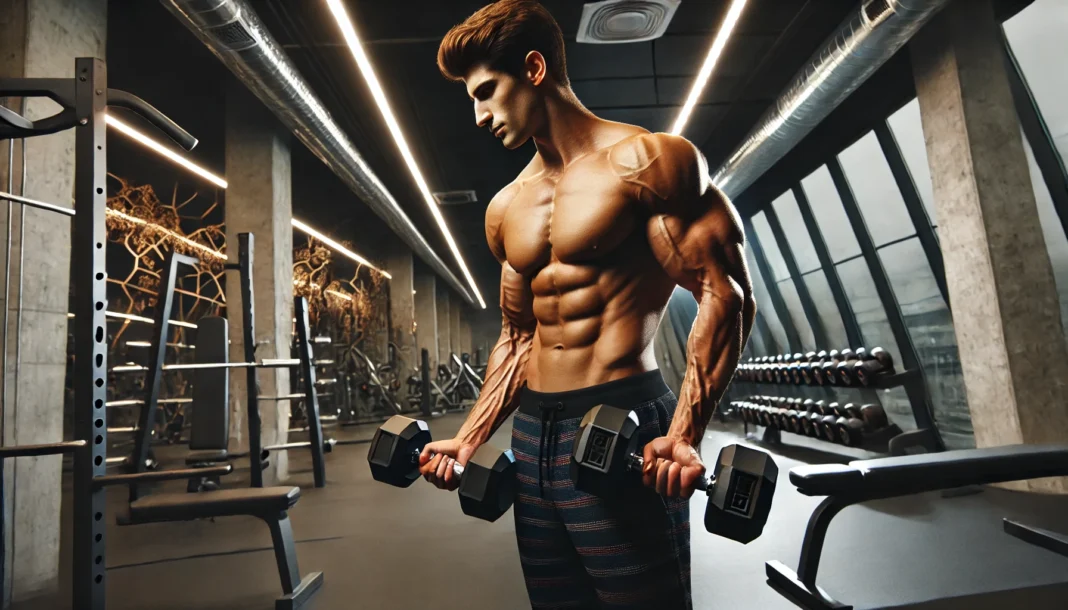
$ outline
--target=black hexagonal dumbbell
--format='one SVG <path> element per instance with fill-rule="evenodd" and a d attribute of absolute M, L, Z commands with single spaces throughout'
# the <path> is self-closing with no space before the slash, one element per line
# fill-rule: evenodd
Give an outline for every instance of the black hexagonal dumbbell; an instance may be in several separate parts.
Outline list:
<path fill-rule="evenodd" d="M 731 445 L 721 449 L 710 479 L 700 479 L 695 486 L 709 495 L 704 524 L 709 532 L 744 543 L 754 540 L 761 534 L 769 514 L 777 478 L 777 466 L 766 452 L 739 445 Z M 572 452 L 571 475 L 576 489 L 611 500 L 625 501 L 625 495 L 640 478 L 643 462 L 638 436 L 639 421 L 636 412 L 600 405 L 590 410 L 582 419 Z"/>
<path fill-rule="evenodd" d="M 482 444 L 464 467 L 454 463 L 454 474 L 460 477 L 458 493 L 464 514 L 492 522 L 507 512 L 513 503 L 516 491 L 516 465 L 512 450 L 502 451 L 487 444 Z M 396 415 L 383 424 L 375 433 L 368 452 L 368 459 L 374 479 L 398 487 L 409 487 L 419 476 L 419 454 L 432 439 L 426 422 Z"/>

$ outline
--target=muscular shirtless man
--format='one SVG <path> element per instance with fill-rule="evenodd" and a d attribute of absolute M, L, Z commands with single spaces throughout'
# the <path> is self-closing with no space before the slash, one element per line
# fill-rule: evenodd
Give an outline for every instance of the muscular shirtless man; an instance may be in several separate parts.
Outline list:
<path fill-rule="evenodd" d="M 465 83 L 478 126 L 489 129 L 510 150 L 533 138 L 537 151 L 527 167 L 489 203 L 485 220 L 488 243 L 501 264 L 502 333 L 489 358 L 483 392 L 455 438 L 429 444 L 421 457 L 421 474 L 440 488 L 456 489 L 453 460 L 463 464 L 514 411 L 512 446 L 517 460 L 519 491 L 513 511 L 521 562 L 532 607 L 690 608 L 688 499 L 705 469 L 696 449 L 734 370 L 756 313 L 743 252 L 743 233 L 734 207 L 711 185 L 704 156 L 686 139 L 597 118 L 581 104 L 569 86 L 561 30 L 550 14 L 535 0 L 502 0 L 483 8 L 448 32 L 439 48 L 438 64 L 445 77 Z M 571 447 L 581 417 L 598 403 L 637 411 L 646 443 L 644 484 L 660 493 L 640 489 L 623 500 L 604 500 L 576 491 L 568 474 Z M 654 364 L 652 339 L 674 285 L 692 291 L 700 306 L 688 343 L 687 369 L 677 402 Z"/>

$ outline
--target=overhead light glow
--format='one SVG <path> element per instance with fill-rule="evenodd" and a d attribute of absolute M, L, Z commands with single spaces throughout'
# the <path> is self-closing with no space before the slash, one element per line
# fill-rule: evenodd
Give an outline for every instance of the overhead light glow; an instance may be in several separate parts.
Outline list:
<path fill-rule="evenodd" d="M 704 62 L 694 82 L 692 89 L 677 118 L 671 131 L 672 135 L 681 135 L 690 117 L 692 112 L 704 90 L 723 50 L 731 35 L 740 17 L 747 0 L 733 0 L 729 10 L 720 29 L 717 33 Z"/>
<path fill-rule="evenodd" d="M 324 292 L 351 302 L 353 300 L 351 296 L 342 292 L 337 291 L 329 289 Z"/>
<path fill-rule="evenodd" d="M 292 226 L 309 235 L 321 241 L 328 246 L 351 259 L 376 271 L 388 279 L 393 279 L 390 274 L 374 266 L 366 259 L 345 247 L 338 242 L 324 235 L 301 221 L 294 218 L 292 221 Z"/>
<path fill-rule="evenodd" d="M 106 317 L 121 319 L 152 324 L 154 324 L 154 319 L 119 312 L 105 311 Z M 196 329 L 198 325 L 187 322 L 175 320 L 171 320 L 168 322 L 172 325 Z M 71 318 L 74 314 L 68 314 Z"/>
<path fill-rule="evenodd" d="M 197 249 L 216 258 L 227 261 L 227 256 L 206 246 L 159 225 L 108 207 L 105 212 L 109 215 L 116 216 L 134 224 L 150 227 L 165 234 L 173 239 L 177 240 L 189 246 Z"/>
<path fill-rule="evenodd" d="M 131 126 L 109 114 L 105 116 L 107 125 L 113 128 L 164 157 L 209 181 L 223 189 L 227 188 L 227 181 L 193 162 Z"/>
<path fill-rule="evenodd" d="M 455 258 L 467 282 L 483 310 L 486 305 L 470 271 L 448 227 L 414 158 L 370 62 L 363 49 L 353 24 L 343 5 L 341 0 L 326 0 L 329 7 L 390 131 L 424 200 Z"/>

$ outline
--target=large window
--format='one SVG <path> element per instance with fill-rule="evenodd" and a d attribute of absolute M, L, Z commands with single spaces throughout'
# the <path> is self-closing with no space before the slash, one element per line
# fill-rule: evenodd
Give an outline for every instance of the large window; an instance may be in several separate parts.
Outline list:
<path fill-rule="evenodd" d="M 933 226 L 937 226 L 937 217 L 934 203 L 933 188 L 926 151 L 926 146 L 923 133 L 918 99 L 914 99 L 888 118 L 888 122 L 926 210 Z"/>
<path fill-rule="evenodd" d="M 840 154 L 839 159 L 849 181 L 874 242 L 878 246 L 913 235 L 915 231 L 895 180 L 874 132 L 870 132 Z"/>
<path fill-rule="evenodd" d="M 798 292 L 793 280 L 790 276 L 785 260 L 764 213 L 760 212 L 752 218 L 752 226 L 755 232 L 755 237 L 763 251 L 774 278 L 775 286 L 782 297 L 794 328 L 797 330 L 802 350 L 809 350 L 816 347 L 813 332 L 805 315 Z"/>
<path fill-rule="evenodd" d="M 1061 157 L 1068 157 L 1068 106 L 1064 103 L 1068 96 L 1068 72 L 1064 67 L 1064 58 L 1068 56 L 1068 4 L 1060 0 L 1037 0 L 1004 24 L 1006 35 Z M 1062 322 L 1068 320 L 1068 242 L 1041 172 L 1025 139 L 1032 181 L 1034 187 L 1040 220 L 1054 273 L 1061 304 Z"/>
<path fill-rule="evenodd" d="M 775 353 L 784 353 L 789 347 L 785 330 L 773 305 L 763 276 L 757 264 L 751 248 L 745 249 L 748 266 L 753 287 L 754 298 L 756 302 L 759 316 L 763 316 L 771 333 L 771 341 L 779 351 Z"/>

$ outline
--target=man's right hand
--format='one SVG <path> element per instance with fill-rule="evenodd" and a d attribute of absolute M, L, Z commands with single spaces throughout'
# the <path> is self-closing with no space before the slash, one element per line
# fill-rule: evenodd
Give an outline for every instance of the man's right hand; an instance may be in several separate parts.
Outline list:
<path fill-rule="evenodd" d="M 419 456 L 420 473 L 426 480 L 441 489 L 452 491 L 459 487 L 460 479 L 455 473 L 453 467 L 457 463 L 464 467 L 477 448 L 477 445 L 465 444 L 460 440 L 456 438 L 428 443 Z"/>

